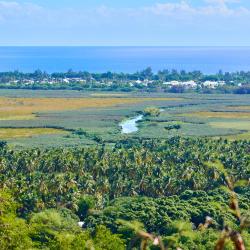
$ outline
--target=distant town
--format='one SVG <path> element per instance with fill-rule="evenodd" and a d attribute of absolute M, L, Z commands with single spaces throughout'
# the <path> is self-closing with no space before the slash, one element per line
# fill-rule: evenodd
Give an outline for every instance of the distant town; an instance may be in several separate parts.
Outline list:
<path fill-rule="evenodd" d="M 171 92 L 175 93 L 192 92 L 215 93 L 213 92 L 223 93 L 250 94 L 250 72 L 244 72 L 224 73 L 220 71 L 216 74 L 204 74 L 199 71 L 188 72 L 184 71 L 168 70 L 159 71 L 155 74 L 150 67 L 149 67 L 144 70 L 134 73 L 114 73 L 110 72 L 102 73 L 92 73 L 80 71 L 76 72 L 69 70 L 64 73 L 55 73 L 49 74 L 40 70 L 37 70 L 32 73 L 24 73 L 17 71 L 0 73 L 0 88 L 17 89 L 70 89 L 74 90 L 99 89 L 109 91 L 115 90 L 120 91 L 134 91 L 136 90 L 152 92 Z"/>

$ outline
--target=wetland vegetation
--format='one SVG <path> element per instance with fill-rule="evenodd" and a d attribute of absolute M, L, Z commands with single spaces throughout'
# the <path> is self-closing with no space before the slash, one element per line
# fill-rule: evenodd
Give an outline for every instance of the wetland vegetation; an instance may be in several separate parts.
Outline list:
<path fill-rule="evenodd" d="M 230 139 L 249 139 L 250 123 L 250 101 L 248 95 L 217 95 L 150 93 L 114 93 L 99 93 L 72 91 L 46 91 L 18 90 L 14 92 L 10 90 L 0 90 L 0 135 L 2 140 L 7 140 L 10 145 L 16 146 L 33 147 L 91 145 L 101 143 L 113 144 L 119 140 L 132 137 L 144 139 L 152 138 L 164 139 L 178 135 L 188 137 L 204 137 L 217 138 L 221 137 Z M 120 123 L 125 120 L 141 115 L 142 113 L 143 117 L 137 124 L 139 130 L 132 134 L 122 134 Z M 165 129 L 176 125 L 179 129 Z M 81 135 L 74 132 L 82 129 Z M 31 131 L 25 134 L 25 129 Z"/>

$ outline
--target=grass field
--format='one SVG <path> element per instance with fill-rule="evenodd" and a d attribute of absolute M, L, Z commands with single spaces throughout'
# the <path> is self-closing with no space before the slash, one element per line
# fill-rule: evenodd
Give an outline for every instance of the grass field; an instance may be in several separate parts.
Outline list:
<path fill-rule="evenodd" d="M 0 100 L 0 120 L 18 120 L 25 119 L 25 120 L 34 118 L 34 113 L 55 111 L 74 110 L 85 108 L 110 107 L 118 105 L 130 104 L 134 104 L 142 102 L 151 101 L 152 102 L 152 98 L 8 98 L 2 97 Z M 176 100 L 173 98 L 154 98 L 153 100 L 158 101 L 167 101 Z"/>
<path fill-rule="evenodd" d="M 224 137 L 222 138 L 225 138 L 229 140 L 250 140 L 250 132 L 247 132 L 239 134 L 231 135 Z"/>
<path fill-rule="evenodd" d="M 227 118 L 232 119 L 230 118 L 237 119 L 237 118 L 244 119 L 250 119 L 250 112 L 236 112 L 238 111 L 232 112 L 217 112 L 205 111 L 203 112 L 195 112 L 188 114 L 181 114 L 181 116 L 191 116 L 209 118 Z"/>
<path fill-rule="evenodd" d="M 246 132 L 245 132 L 237 134 L 224 136 L 219 137 L 219 136 L 214 137 L 215 139 L 224 138 L 222 139 L 227 139 L 231 141 L 240 140 L 250 140 L 250 131 Z"/>
<path fill-rule="evenodd" d="M 13 145 L 33 147 L 31 146 L 66 146 L 89 145 L 99 143 L 100 140 L 111 144 L 123 139 L 130 137 L 149 138 L 166 138 L 177 135 L 184 136 L 189 136 L 222 137 L 232 139 L 249 139 L 250 127 L 250 98 L 246 95 L 214 95 L 182 94 L 147 93 L 113 93 L 106 92 L 102 93 L 98 92 L 60 91 L 0 90 L 0 138 L 6 140 Z M 119 123 L 126 118 L 132 117 L 140 113 L 146 108 L 151 106 L 155 106 L 163 110 L 158 117 L 146 117 L 139 123 L 139 132 L 128 135 L 122 135 Z M 167 130 L 165 127 L 175 124 L 181 124 L 180 129 Z M 80 128 L 84 133 L 78 135 L 73 131 L 78 131 Z"/>
<path fill-rule="evenodd" d="M 250 106 L 231 106 L 233 107 L 229 107 L 229 109 L 234 110 L 249 110 L 250 112 Z"/>
<path fill-rule="evenodd" d="M 124 97 L 129 96 L 129 94 L 123 93 L 95 93 L 91 94 L 91 96 L 98 97 Z"/>
<path fill-rule="evenodd" d="M 230 122 L 213 122 L 209 123 L 210 126 L 220 128 L 232 129 L 245 130 L 250 130 L 250 121 L 243 121 L 239 122 L 237 121 L 234 121 Z"/>
<path fill-rule="evenodd" d="M 67 134 L 67 132 L 62 130 L 57 129 L 41 128 L 4 128 L 0 129 L 0 139 L 5 139 L 29 137 L 42 135 L 46 135 L 65 134 L 63 135 Z"/>
<path fill-rule="evenodd" d="M 9 121 L 14 120 L 16 121 L 21 120 L 31 120 L 36 118 L 37 117 L 33 114 L 26 114 L 28 115 L 22 114 L 17 115 L 19 114 L 14 115 L 13 113 L 15 112 L 11 113 L 3 112 L 1 116 L 0 114 L 0 121 L 7 121 L 11 120 Z"/>

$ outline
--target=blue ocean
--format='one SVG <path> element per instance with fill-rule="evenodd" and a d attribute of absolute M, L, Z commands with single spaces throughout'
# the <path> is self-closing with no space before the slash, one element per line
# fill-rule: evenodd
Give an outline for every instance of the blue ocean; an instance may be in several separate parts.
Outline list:
<path fill-rule="evenodd" d="M 115 72 L 125 72 L 129 73 L 138 71 L 150 66 L 155 71 L 166 69 L 172 69 L 192 71 L 193 70 L 200 70 L 205 73 L 215 73 L 221 70 L 225 72 L 240 71 L 250 71 L 250 47 L 0 47 L 0 72 L 17 70 L 25 72 L 31 72 L 37 69 L 41 69 L 50 73 L 55 72 L 64 72 L 70 69 L 77 71 L 102 72 L 110 71 Z"/>

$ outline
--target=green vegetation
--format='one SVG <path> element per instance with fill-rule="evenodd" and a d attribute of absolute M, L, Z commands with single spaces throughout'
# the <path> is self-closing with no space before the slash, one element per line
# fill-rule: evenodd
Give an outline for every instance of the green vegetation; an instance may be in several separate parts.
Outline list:
<path fill-rule="evenodd" d="M 160 109 L 155 107 L 150 107 L 146 108 L 143 112 L 144 116 L 159 116 L 160 114 Z"/>
<path fill-rule="evenodd" d="M 169 125 L 165 127 L 166 130 L 170 130 L 175 129 L 177 130 L 181 128 L 181 125 L 179 124 L 171 124 L 173 125 Z"/>
<path fill-rule="evenodd" d="M 130 93 L 98 93 L 67 91 L 35 91 L 19 90 L 14 93 L 8 90 L 0 90 L 0 139 L 8 141 L 0 141 L 0 248 L 4 250 L 10 249 L 109 250 L 141 249 L 162 250 L 164 245 L 171 250 L 202 250 L 213 249 L 217 245 L 216 250 L 234 250 L 242 237 L 246 249 L 250 248 L 249 216 L 250 212 L 250 188 L 249 184 L 250 172 L 250 101 L 249 96 L 204 94 Z M 139 123 L 137 133 L 122 135 L 119 123 L 126 118 L 133 117 L 141 113 L 144 117 Z"/>
<path fill-rule="evenodd" d="M 10 195 L 3 188 L 0 192 L 1 203 L 0 228 L 0 245 L 2 250 L 15 249 L 63 249 L 67 250 L 86 249 L 125 249 L 123 241 L 118 235 L 112 234 L 105 226 L 98 226 L 92 236 L 88 230 L 83 231 L 77 224 L 77 217 L 69 210 L 64 208 L 60 209 L 50 209 L 30 215 L 29 219 L 22 219 L 17 216 L 16 212 L 17 204 Z"/>
<path fill-rule="evenodd" d="M 158 139 L 167 139 L 177 135 L 188 137 L 196 137 L 227 138 L 231 140 L 248 139 L 250 130 L 249 124 L 250 120 L 250 100 L 247 95 L 217 95 L 150 93 L 128 93 L 123 95 L 104 92 L 102 95 L 94 93 L 74 91 L 40 91 L 16 90 L 14 94 L 11 90 L 0 90 L 0 102 L 2 108 L 0 112 L 0 131 L 11 136 L 2 136 L 2 139 L 7 140 L 9 144 L 19 148 L 28 147 L 67 147 L 100 144 L 104 143 L 112 145 L 125 138 Z M 154 115 L 147 115 L 139 122 L 139 130 L 135 133 L 122 136 L 119 123 L 127 118 L 134 117 L 138 114 L 145 114 L 145 111 L 155 111 Z M 24 129 L 28 132 L 35 132 L 28 136 L 19 136 Z M 55 133 L 43 133 L 45 128 L 52 129 Z M 173 125 L 181 125 L 178 129 L 171 129 Z"/>
<path fill-rule="evenodd" d="M 250 245 L 250 233 L 249 228 L 241 229 L 238 217 L 248 218 L 250 193 L 248 181 L 250 176 L 250 141 L 241 141 L 215 140 L 203 138 L 188 138 L 174 137 L 167 140 L 148 140 L 134 139 L 119 141 L 112 147 L 104 145 L 78 148 L 32 149 L 12 150 L 5 142 L 0 142 L 0 239 L 1 249 L 111 249 L 124 249 L 133 247 L 137 249 L 147 245 L 148 249 L 158 249 L 156 242 L 149 244 L 147 237 L 154 239 L 155 235 L 161 235 L 162 242 L 170 249 L 213 249 L 221 235 L 221 231 L 225 225 L 241 233 L 247 250 Z M 229 178 L 235 183 L 233 191 L 241 210 L 240 216 L 234 199 L 230 187 Z M 206 220 L 211 217 L 212 221 L 208 228 L 203 230 L 201 225 L 206 225 Z M 225 249 L 235 249 L 229 241 Z M 78 224 L 79 221 L 84 221 L 82 229 Z"/>
<path fill-rule="evenodd" d="M 47 128 L 3 128 L 1 129 L 0 127 L 0 138 L 1 140 L 5 139 L 16 138 L 20 138 L 36 136 L 43 135 L 43 134 L 47 135 L 64 134 L 64 135 L 68 133 L 67 132 L 59 129 Z"/>
<path fill-rule="evenodd" d="M 61 72 L 49 74 L 38 70 L 32 73 L 24 73 L 16 71 L 12 72 L 0 72 L 0 88 L 5 89 L 22 89 L 45 90 L 86 90 L 117 91 L 129 92 L 134 91 L 159 92 L 181 93 L 186 92 L 211 93 L 219 93 L 250 94 L 250 72 L 246 72 L 242 71 L 238 72 L 224 72 L 220 71 L 216 74 L 204 74 L 199 71 L 190 72 L 173 70 L 162 70 L 154 73 L 150 67 L 149 67 L 144 70 L 134 73 L 118 73 L 108 72 L 104 73 L 76 72 L 70 70 L 66 73 Z M 180 82 L 195 81 L 195 85 L 189 86 L 184 84 L 169 86 L 167 83 L 171 81 L 178 81 Z M 224 84 L 217 84 L 211 87 L 202 84 L 207 81 L 222 82 Z"/>

